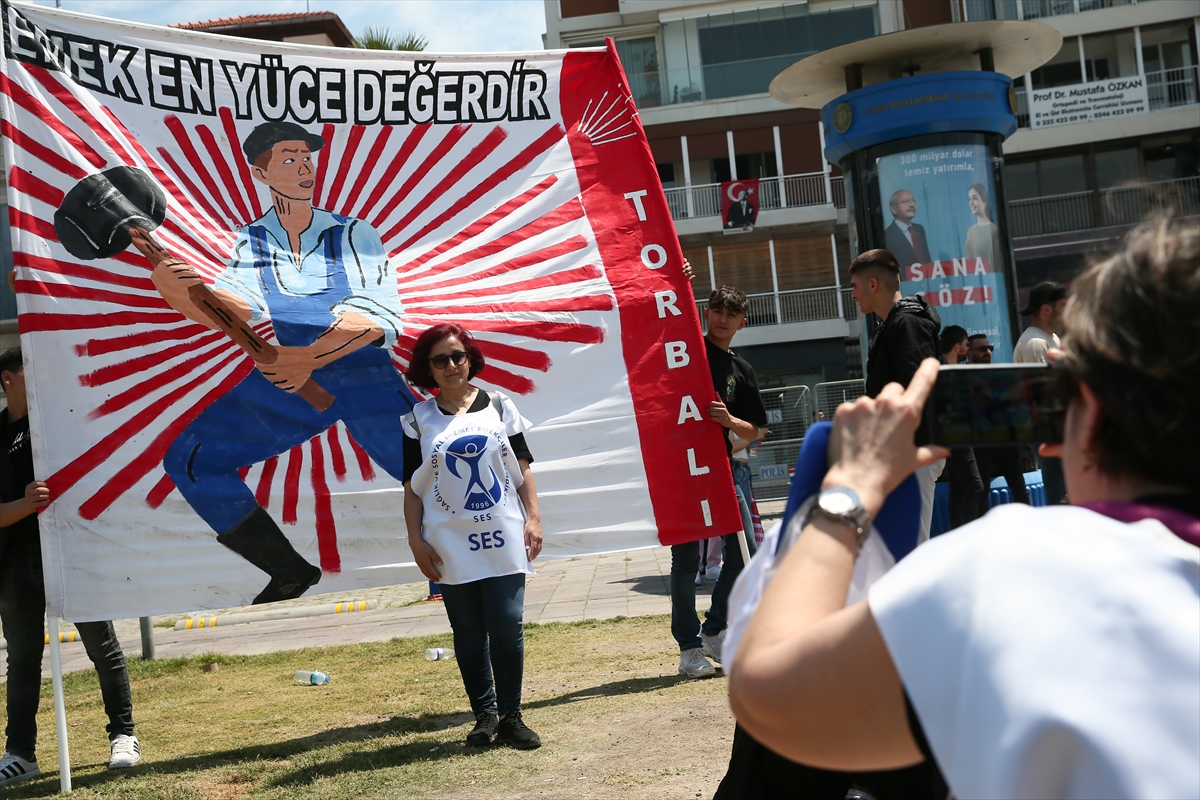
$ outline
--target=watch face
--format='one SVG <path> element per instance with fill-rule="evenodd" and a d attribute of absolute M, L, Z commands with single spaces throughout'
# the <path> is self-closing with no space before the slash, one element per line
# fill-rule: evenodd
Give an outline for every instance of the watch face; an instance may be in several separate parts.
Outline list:
<path fill-rule="evenodd" d="M 821 495 L 819 502 L 821 507 L 827 512 L 841 516 L 852 516 L 854 513 L 858 504 L 856 498 L 844 492 L 835 491 Z"/>

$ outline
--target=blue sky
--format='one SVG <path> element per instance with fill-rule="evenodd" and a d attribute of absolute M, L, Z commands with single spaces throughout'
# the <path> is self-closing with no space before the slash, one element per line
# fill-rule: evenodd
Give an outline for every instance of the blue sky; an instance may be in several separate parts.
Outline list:
<path fill-rule="evenodd" d="M 413 29 L 429 38 L 428 51 L 446 52 L 527 51 L 542 49 L 541 35 L 545 32 L 544 3 L 540 0 L 308 0 L 205 0 L 201 2 L 187 2 L 180 0 L 61 0 L 63 9 L 122 19 L 161 25 L 259 13 L 276 13 L 294 11 L 333 11 L 339 15 L 353 35 L 358 35 L 369 25 L 386 27 L 397 33 Z M 54 6 L 54 0 L 36 0 L 38 5 Z"/>

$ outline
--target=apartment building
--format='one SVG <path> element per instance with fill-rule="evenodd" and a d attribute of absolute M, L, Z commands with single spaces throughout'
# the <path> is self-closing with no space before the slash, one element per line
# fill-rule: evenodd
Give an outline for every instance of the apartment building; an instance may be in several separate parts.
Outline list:
<path fill-rule="evenodd" d="M 548 48 L 595 46 L 612 37 L 626 70 L 686 255 L 697 269 L 695 294 L 702 302 L 713 285 L 734 284 L 751 296 L 750 324 L 734 343 L 768 387 L 827 382 L 862 376 L 857 310 L 848 297 L 849 242 L 840 169 L 823 160 L 824 139 L 817 112 L 782 105 L 767 94 L 770 80 L 787 65 L 823 49 L 903 29 L 979 19 L 1037 19 L 1057 28 L 1065 36 L 1059 55 L 1038 70 L 1016 79 L 1021 127 L 1005 144 L 1007 197 L 1022 301 L 1029 287 L 1050 277 L 1068 283 L 1092 253 L 1111 247 L 1131 225 L 1159 206 L 1173 205 L 1190 215 L 1200 214 L 1200 108 L 1198 104 L 1197 47 L 1200 1 L 1186 0 L 844 0 L 706 2 L 702 0 L 545 0 Z M 759 177 L 761 214 L 753 234 L 726 235 L 722 227 L 719 182 Z M 1086 106 L 1077 115 L 1049 114 L 1054 90 L 1069 92 L 1124 79 L 1133 86 L 1119 114 Z"/>

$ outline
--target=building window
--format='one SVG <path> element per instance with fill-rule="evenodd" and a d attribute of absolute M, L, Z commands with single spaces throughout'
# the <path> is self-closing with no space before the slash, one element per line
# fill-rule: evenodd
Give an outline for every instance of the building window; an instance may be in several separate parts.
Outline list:
<path fill-rule="evenodd" d="M 1096 153 L 1095 159 L 1098 189 L 1105 189 L 1140 182 L 1141 176 L 1138 148 L 1134 147 Z"/>
<path fill-rule="evenodd" d="M 629 82 L 629 87 L 637 106 L 641 108 L 655 107 L 661 104 L 661 97 L 657 39 L 653 36 L 641 38 L 615 41 L 617 52 Z"/>
<path fill-rule="evenodd" d="M 667 103 L 680 103 L 766 93 L 771 80 L 782 70 L 796 61 L 815 52 L 877 35 L 878 23 L 875 4 L 814 12 L 804 3 L 718 14 L 664 23 L 662 29 L 667 98 Z"/>

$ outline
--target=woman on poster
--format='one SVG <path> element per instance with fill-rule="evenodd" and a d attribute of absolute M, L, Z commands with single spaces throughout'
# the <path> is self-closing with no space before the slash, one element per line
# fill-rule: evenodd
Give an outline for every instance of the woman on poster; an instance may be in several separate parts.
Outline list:
<path fill-rule="evenodd" d="M 995 261 L 996 254 L 1004 252 L 999 229 L 992 220 L 992 214 L 989 203 L 989 194 L 984 185 L 977 183 L 971 185 L 968 192 L 969 205 L 971 212 L 978 221 L 968 229 L 964 252 L 965 258 L 969 260 L 982 258 L 986 261 L 989 271 L 995 271 L 998 266 Z"/>
<path fill-rule="evenodd" d="M 481 391 L 468 383 L 485 367 L 483 353 L 468 332 L 454 323 L 433 326 L 418 337 L 406 375 L 414 386 L 439 392 L 404 417 L 404 513 L 409 542 L 416 564 L 429 579 L 439 584 L 453 632 L 455 654 L 476 722 L 465 743 L 476 747 L 500 742 L 520 750 L 540 747 L 539 736 L 523 723 L 520 708 L 524 658 L 523 615 L 525 576 L 533 572 L 529 564 L 541 551 L 542 539 L 535 483 L 529 466 L 533 459 L 523 436 L 530 426 L 505 394 Z"/>

